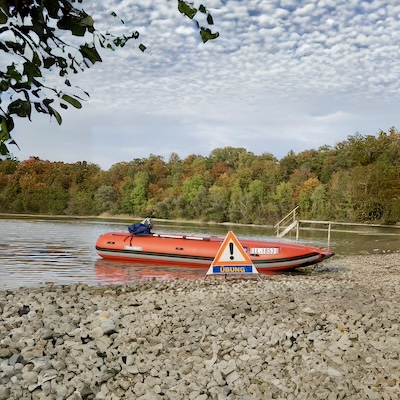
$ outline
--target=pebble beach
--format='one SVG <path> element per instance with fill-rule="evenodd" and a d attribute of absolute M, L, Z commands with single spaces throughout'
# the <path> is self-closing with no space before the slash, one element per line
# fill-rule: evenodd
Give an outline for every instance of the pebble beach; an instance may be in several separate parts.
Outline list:
<path fill-rule="evenodd" d="M 206 280 L 180 280 L 100 287 L 81 285 L 60 286 L 48 284 L 40 288 L 24 288 L 0 291 L 0 400 L 41 399 L 69 400 L 92 399 L 175 399 L 203 400 L 212 399 L 285 399 L 289 400 L 310 399 L 394 399 L 400 399 L 400 253 L 333 257 L 334 269 L 304 275 L 281 275 L 244 279 L 210 277 Z"/>

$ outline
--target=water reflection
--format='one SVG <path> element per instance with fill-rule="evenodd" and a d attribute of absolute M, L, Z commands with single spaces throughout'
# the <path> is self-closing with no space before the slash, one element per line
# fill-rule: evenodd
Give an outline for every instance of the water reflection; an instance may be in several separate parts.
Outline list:
<path fill-rule="evenodd" d="M 156 280 L 157 281 L 166 281 L 172 279 L 203 279 L 207 271 L 207 268 L 197 268 L 168 266 L 160 264 L 143 264 L 143 263 L 112 261 L 99 259 L 95 263 L 95 269 L 97 281 L 101 284 L 113 283 L 114 284 L 128 283 L 136 281 L 140 282 Z"/>

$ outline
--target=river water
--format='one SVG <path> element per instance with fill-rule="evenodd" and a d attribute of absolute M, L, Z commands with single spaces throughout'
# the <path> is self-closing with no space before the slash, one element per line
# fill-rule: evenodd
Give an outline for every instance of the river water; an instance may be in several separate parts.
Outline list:
<path fill-rule="evenodd" d="M 102 260 L 97 254 L 95 248 L 96 239 L 103 233 L 111 231 L 127 231 L 128 222 L 70 219 L 2 218 L 0 222 L 0 290 L 22 287 L 39 287 L 49 282 L 60 284 L 84 283 L 90 285 L 103 285 L 113 283 L 124 283 L 154 279 L 165 280 L 178 277 L 191 278 L 203 278 L 207 269 L 174 268 L 169 266 L 159 266 L 155 267 Z M 332 231 L 329 246 L 337 254 L 326 263 L 330 269 L 335 267 L 335 258 L 356 254 L 393 252 L 400 250 L 400 228 L 391 228 L 357 227 L 350 230 Z M 156 225 L 153 231 L 157 233 L 181 233 L 199 235 L 216 235 L 225 236 L 228 231 L 233 231 L 236 236 L 270 240 L 293 241 L 294 238 L 276 239 L 272 227 L 172 223 L 156 221 Z M 328 247 L 327 231 L 311 230 L 301 230 L 299 242 L 320 247 Z"/>

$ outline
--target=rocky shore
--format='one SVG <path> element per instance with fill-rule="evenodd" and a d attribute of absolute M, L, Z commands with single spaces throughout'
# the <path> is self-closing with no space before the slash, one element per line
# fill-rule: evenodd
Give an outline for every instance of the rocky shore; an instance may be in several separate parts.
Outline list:
<path fill-rule="evenodd" d="M 175 399 L 203 400 L 210 399 L 372 399 L 399 399 L 400 387 L 400 253 L 382 255 L 355 256 L 331 260 L 335 267 L 328 271 L 309 275 L 271 276 L 260 281 L 253 279 L 226 279 L 210 278 L 205 281 L 189 281 L 151 282 L 139 285 L 98 287 L 80 285 L 64 286 L 47 285 L 43 288 L 0 291 L 0 400 L 27 399 Z"/>

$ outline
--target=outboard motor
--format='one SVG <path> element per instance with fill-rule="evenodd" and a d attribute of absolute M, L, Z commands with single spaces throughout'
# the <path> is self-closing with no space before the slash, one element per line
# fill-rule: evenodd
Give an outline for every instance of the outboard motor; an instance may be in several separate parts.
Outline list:
<path fill-rule="evenodd" d="M 151 218 L 148 217 L 142 221 L 142 224 L 148 227 L 151 232 L 152 227 L 154 226 L 152 221 Z"/>

